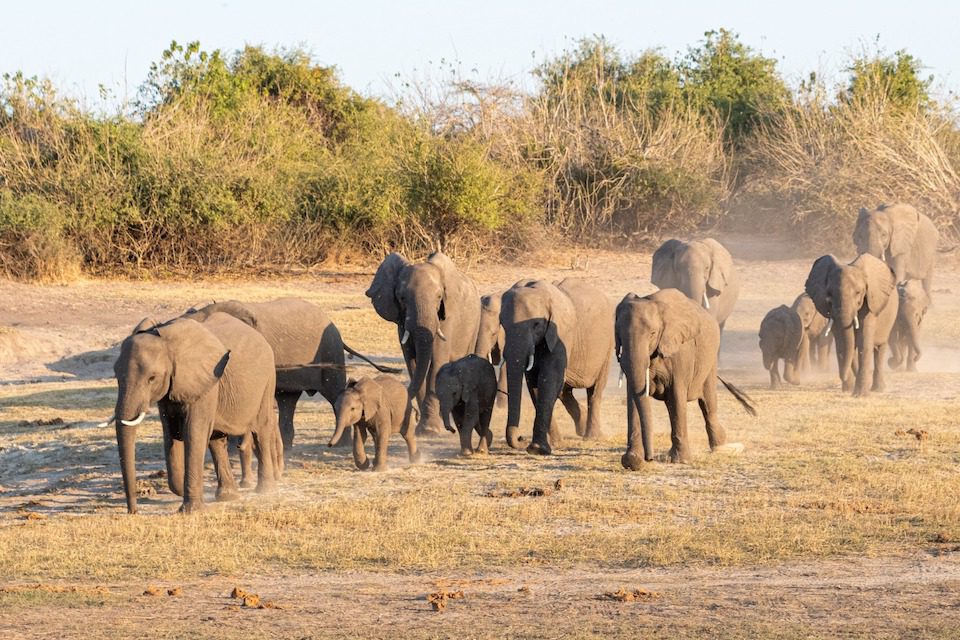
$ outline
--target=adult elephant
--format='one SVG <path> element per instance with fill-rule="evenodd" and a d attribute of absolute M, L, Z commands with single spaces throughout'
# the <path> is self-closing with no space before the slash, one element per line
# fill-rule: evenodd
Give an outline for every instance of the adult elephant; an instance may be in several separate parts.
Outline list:
<path fill-rule="evenodd" d="M 577 435 L 590 439 L 601 437 L 600 410 L 613 347 L 613 305 L 595 286 L 579 279 L 568 278 L 556 284 L 545 281 L 521 280 L 503 294 L 500 321 L 505 331 L 504 357 L 508 376 L 508 412 L 506 440 L 513 449 L 521 446 L 517 433 L 520 419 L 522 381 L 524 376 L 536 410 L 532 441 L 526 451 L 532 454 L 549 455 L 552 451 L 549 440 L 554 408 L 558 395 L 574 422 Z M 586 412 L 573 394 L 575 388 L 587 389 L 588 408 Z"/>
<path fill-rule="evenodd" d="M 853 236 L 854 243 L 860 253 L 867 253 L 886 262 L 894 271 L 897 283 L 912 279 L 921 280 L 926 294 L 930 296 L 935 258 L 939 239 L 939 232 L 928 217 L 920 213 L 911 205 L 900 203 L 892 205 L 881 205 L 875 210 L 860 209 Z"/>
<path fill-rule="evenodd" d="M 839 372 L 843 391 L 853 390 L 854 396 L 866 396 L 871 391 L 881 391 L 884 387 L 882 361 L 889 337 L 897 317 L 899 301 L 895 292 L 895 274 L 888 265 L 869 254 L 862 254 L 848 265 L 841 264 L 831 255 L 822 256 L 814 262 L 805 284 L 805 291 L 810 296 L 819 312 L 832 321 L 831 328 L 835 340 Z M 855 374 L 853 369 L 855 353 L 857 357 L 857 368 Z"/>
<path fill-rule="evenodd" d="M 414 264 L 398 253 L 391 253 L 381 263 L 365 295 L 370 298 L 375 310 L 383 319 L 396 324 L 401 347 L 411 380 L 408 389 L 410 396 L 417 398 L 421 413 L 415 433 L 446 434 L 439 412 L 439 406 L 434 390 L 436 374 L 441 366 L 474 352 L 480 319 L 480 297 L 476 286 L 470 278 L 458 270 L 452 261 L 440 251 L 430 255 L 425 262 Z"/>
<path fill-rule="evenodd" d="M 289 297 L 262 303 L 246 303 L 234 300 L 213 303 L 198 309 L 191 309 L 185 315 L 201 322 L 215 313 L 226 313 L 242 321 L 262 334 L 273 351 L 276 368 L 276 398 L 284 450 L 289 453 L 292 447 L 295 433 L 294 416 L 297 404 L 303 392 L 311 396 L 318 392 L 333 407 L 337 397 L 345 388 L 347 382 L 344 351 L 363 359 L 381 372 L 395 374 L 398 370 L 379 366 L 344 343 L 337 327 L 319 306 L 299 298 Z M 345 444 L 351 441 L 348 433 L 339 441 Z"/>
<path fill-rule="evenodd" d="M 639 470 L 644 462 L 653 460 L 652 437 L 653 426 L 651 397 L 666 403 L 671 425 L 671 446 L 669 457 L 672 462 L 688 462 L 690 458 L 686 412 L 688 402 L 696 400 L 704 417 L 710 449 L 740 451 L 743 445 L 726 442 L 726 433 L 718 419 L 716 383 L 719 379 L 751 415 L 756 415 L 746 396 L 734 386 L 720 379 L 716 372 L 720 338 L 719 326 L 705 310 L 676 289 L 663 289 L 645 297 L 627 293 L 616 309 L 616 354 L 622 370 L 627 378 L 628 400 L 628 449 L 621 459 L 623 467 L 630 470 Z"/>
<path fill-rule="evenodd" d="M 182 511 L 189 512 L 203 508 L 203 470 L 205 450 L 210 445 L 218 478 L 218 500 L 233 497 L 236 491 L 226 454 L 226 437 L 252 434 L 259 463 L 257 490 L 262 492 L 273 488 L 282 471 L 282 443 L 273 404 L 275 378 L 273 354 L 264 337 L 232 316 L 219 313 L 210 316 L 202 323 L 190 318 L 178 318 L 163 324 L 141 323 L 123 343 L 114 368 L 118 384 L 118 394 L 115 413 L 117 438 L 123 479 L 129 513 L 136 513 L 135 445 L 137 429 L 151 404 L 157 403 L 163 428 L 168 482 L 171 491 L 183 497 Z"/>
<path fill-rule="evenodd" d="M 739 294 L 739 282 L 730 253 L 716 240 L 708 238 L 689 242 L 673 239 L 665 241 L 653 254 L 651 282 L 660 289 L 674 288 L 679 290 L 696 303 L 702 305 L 717 321 L 722 332 L 726 320 L 732 311 Z"/>

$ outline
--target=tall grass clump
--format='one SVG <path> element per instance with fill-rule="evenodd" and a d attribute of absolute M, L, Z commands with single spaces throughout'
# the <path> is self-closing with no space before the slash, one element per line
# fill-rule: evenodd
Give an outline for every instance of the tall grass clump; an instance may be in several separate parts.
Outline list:
<path fill-rule="evenodd" d="M 800 234 L 809 244 L 824 248 L 846 249 L 860 206 L 872 208 L 881 203 L 909 202 L 931 217 L 941 229 L 955 231 L 960 200 L 960 151 L 956 115 L 929 97 L 930 79 L 921 79 L 919 62 L 902 51 L 890 56 L 879 55 L 857 58 L 850 67 L 850 81 L 832 94 L 815 78 L 803 87 L 788 108 L 769 113 L 749 144 L 749 181 L 734 208 L 750 211 L 754 220 L 764 221 L 771 227 L 788 228 Z"/>

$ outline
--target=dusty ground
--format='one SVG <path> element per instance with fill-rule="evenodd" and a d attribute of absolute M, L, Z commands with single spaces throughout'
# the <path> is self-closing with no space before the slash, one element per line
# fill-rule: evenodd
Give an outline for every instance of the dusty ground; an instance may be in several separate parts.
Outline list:
<path fill-rule="evenodd" d="M 935 284 L 935 306 L 925 323 L 928 347 L 917 374 L 889 373 L 887 392 L 863 401 L 839 393 L 835 374 L 821 374 L 800 388 L 771 393 L 755 342 L 763 313 L 799 294 L 812 258 L 770 240 L 727 237 L 743 278 L 743 293 L 724 335 L 720 373 L 749 391 L 760 407 L 760 418 L 748 418 L 726 394 L 720 407 L 731 437 L 747 445 L 739 458 L 709 456 L 700 420 L 691 411 L 691 434 L 700 453 L 691 465 L 654 464 L 636 475 L 623 472 L 618 463 L 625 439 L 624 398 L 612 374 L 603 407 L 607 440 L 586 445 L 573 439 L 551 460 L 532 459 L 497 442 L 488 458 L 457 459 L 455 439 L 423 441 L 430 462 L 407 467 L 399 438 L 391 450 L 392 472 L 356 473 L 345 450 L 327 449 L 333 414 L 321 399 L 302 400 L 296 447 L 280 493 L 220 505 L 193 519 L 172 516 L 179 502 L 155 475 L 162 465 L 155 414 L 141 429 L 138 469 L 147 491 L 139 518 L 125 516 L 113 432 L 94 425 L 109 416 L 116 395 L 110 372 L 118 341 L 145 315 L 165 320 L 206 299 L 264 300 L 293 294 L 321 303 L 353 347 L 396 361 L 395 335 L 363 298 L 371 270 L 243 281 L 153 282 L 84 281 L 61 287 L 0 283 L 0 588 L 0 637 L 124 637 L 149 633 L 163 637 L 227 637 L 243 631 L 279 637 L 371 636 L 376 637 L 589 637 L 653 632 L 666 637 L 960 637 L 960 429 L 956 417 L 960 377 L 960 291 L 954 291 L 960 266 L 949 254 Z M 597 252 L 584 259 L 566 251 L 528 265 L 467 267 L 484 292 L 506 287 L 521 277 L 588 277 L 617 301 L 626 291 L 648 292 L 649 254 Z M 281 609 L 239 609 L 228 595 L 235 585 L 257 593 Z M 462 590 L 464 595 L 436 613 L 424 597 L 430 592 Z M 648 590 L 649 599 L 625 603 L 600 597 L 621 588 Z M 662 411 L 655 440 L 658 451 L 668 448 L 668 424 Z M 541 497 L 517 496 L 519 488 L 551 489 L 559 478 L 564 486 Z M 149 586 L 161 587 L 163 596 L 141 595 Z M 924 430 L 929 437 L 917 441 L 907 429 Z M 501 434 L 504 414 L 497 412 L 493 424 Z M 166 596 L 166 589 L 180 586 L 183 596 Z"/>

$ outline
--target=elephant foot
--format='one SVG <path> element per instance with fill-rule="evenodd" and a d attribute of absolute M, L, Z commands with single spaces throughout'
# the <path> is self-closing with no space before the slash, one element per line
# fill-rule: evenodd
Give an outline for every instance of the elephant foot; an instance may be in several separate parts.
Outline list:
<path fill-rule="evenodd" d="M 915 364 L 911 363 L 911 364 L 907 366 L 906 370 L 907 372 L 916 373 L 917 371 L 917 367 Z"/>
<path fill-rule="evenodd" d="M 388 470 L 389 470 L 389 466 L 385 463 L 378 463 L 373 466 L 373 471 L 376 472 L 384 472 Z"/>
<path fill-rule="evenodd" d="M 473 451 L 475 455 L 485 456 L 489 455 L 489 451 L 487 447 L 483 446 L 484 447 L 479 447 Z"/>
<path fill-rule="evenodd" d="M 722 453 L 732 455 L 737 455 L 742 454 L 745 448 L 743 444 L 738 442 L 734 442 L 715 446 L 711 450 L 712 453 Z"/>
<path fill-rule="evenodd" d="M 678 450 L 675 448 L 671 448 L 668 454 L 668 458 L 671 463 L 681 463 L 685 464 L 690 462 L 690 454 L 685 450 Z"/>
<path fill-rule="evenodd" d="M 604 437 L 602 432 L 598 427 L 593 429 L 588 429 L 584 432 L 583 437 L 584 440 L 600 440 Z"/>
<path fill-rule="evenodd" d="M 202 501 L 194 500 L 189 501 L 184 501 L 179 509 L 179 513 L 184 514 L 198 513 L 207 509 L 206 505 Z"/>
<path fill-rule="evenodd" d="M 526 448 L 526 452 L 531 455 L 547 456 L 552 454 L 552 450 L 549 444 L 533 442 Z"/>
<path fill-rule="evenodd" d="M 245 489 L 249 489 L 254 487 L 254 482 L 248 478 L 243 478 L 239 484 L 239 487 Z"/>
<path fill-rule="evenodd" d="M 472 448 L 468 447 L 464 448 L 461 448 L 459 455 L 462 457 L 469 457 L 473 456 L 474 452 Z"/>
<path fill-rule="evenodd" d="M 418 464 L 422 462 L 423 456 L 421 451 L 417 451 L 414 455 L 408 457 L 411 464 Z"/>
<path fill-rule="evenodd" d="M 358 470 L 364 471 L 368 469 L 370 465 L 369 459 L 366 459 L 361 462 L 355 461 L 355 465 Z"/>
<path fill-rule="evenodd" d="M 881 383 L 874 383 L 871 388 L 871 392 L 881 392 L 885 391 L 885 384 Z"/>
<path fill-rule="evenodd" d="M 277 487 L 277 483 L 272 479 L 268 480 L 265 480 L 258 483 L 256 488 L 256 492 L 261 494 L 266 493 L 271 493 L 276 491 Z"/>
<path fill-rule="evenodd" d="M 240 492 L 235 488 L 230 488 L 226 489 L 218 489 L 216 493 L 216 500 L 219 502 L 225 502 L 237 500 L 241 498 Z"/>
<path fill-rule="evenodd" d="M 637 471 L 641 469 L 644 462 L 643 457 L 634 453 L 628 452 L 621 456 L 621 464 L 626 470 Z"/>

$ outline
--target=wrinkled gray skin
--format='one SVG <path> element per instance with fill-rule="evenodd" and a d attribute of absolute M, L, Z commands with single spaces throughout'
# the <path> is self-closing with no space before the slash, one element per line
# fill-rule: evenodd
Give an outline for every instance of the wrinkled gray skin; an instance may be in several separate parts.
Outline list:
<path fill-rule="evenodd" d="M 443 366 L 438 373 L 436 381 L 436 391 L 440 405 L 440 412 L 447 430 L 451 432 L 458 430 L 461 444 L 460 456 L 469 456 L 475 453 L 487 454 L 492 441 L 490 423 L 497 394 L 497 376 L 492 364 L 476 354 L 472 354 Z M 477 450 L 472 448 L 472 435 L 475 430 L 480 437 Z"/>
<path fill-rule="evenodd" d="M 709 238 L 687 242 L 674 239 L 667 240 L 653 254 L 651 282 L 661 289 L 674 288 L 679 290 L 696 303 L 704 307 L 717 322 L 722 332 L 726 320 L 732 311 L 739 294 L 739 282 L 730 253 L 717 241 Z"/>
<path fill-rule="evenodd" d="M 502 292 L 481 296 L 481 313 L 476 345 L 474 353 L 479 356 L 486 359 L 495 367 L 499 367 L 496 406 L 505 406 L 507 397 L 507 385 L 506 366 L 501 366 L 504 344 L 505 346 L 505 333 L 499 319 L 501 307 Z"/>
<path fill-rule="evenodd" d="M 797 297 L 791 307 L 799 315 L 804 332 L 803 345 L 801 347 L 798 371 L 801 375 L 809 371 L 814 365 L 818 371 L 826 371 L 829 366 L 829 357 L 833 340 L 828 331 L 828 319 L 818 312 L 810 296 L 804 293 Z"/>
<path fill-rule="evenodd" d="M 474 352 L 480 320 L 480 296 L 473 281 L 458 270 L 451 260 L 440 252 L 434 252 L 424 263 L 412 264 L 397 252 L 389 254 L 380 265 L 366 294 L 382 319 L 395 323 L 410 377 L 409 395 L 417 398 L 420 410 L 416 433 L 444 434 L 444 430 L 434 389 L 436 374 L 442 365 Z"/>
<path fill-rule="evenodd" d="M 353 448 L 354 462 L 358 469 L 365 470 L 370 466 L 365 450 L 367 434 L 371 434 L 375 442 L 374 471 L 385 471 L 388 467 L 387 457 L 390 435 L 399 434 L 406 440 L 410 463 L 420 461 L 414 429 L 410 425 L 412 406 L 407 387 L 390 375 L 382 375 L 372 378 L 365 378 L 355 381 L 351 379 L 335 401 L 336 431 L 328 444 L 333 447 L 348 427 L 353 426 Z"/>
<path fill-rule="evenodd" d="M 720 338 L 719 325 L 709 313 L 676 289 L 664 289 L 644 297 L 628 293 L 616 308 L 615 332 L 617 357 L 627 381 L 628 447 L 620 462 L 627 470 L 637 470 L 653 458 L 652 435 L 653 427 L 652 398 L 666 403 L 671 423 L 671 447 L 668 458 L 673 462 L 689 462 L 690 456 L 687 428 L 687 403 L 696 400 L 704 417 L 710 448 L 716 450 L 726 444 L 726 433 L 719 421 L 717 407 L 717 361 Z M 740 403 L 749 406 L 739 396 Z"/>
<path fill-rule="evenodd" d="M 311 396 L 318 392 L 332 405 L 346 385 L 344 350 L 359 355 L 344 343 L 337 328 L 321 308 L 314 304 L 298 298 L 285 298 L 262 303 L 244 303 L 235 300 L 210 304 L 199 309 L 191 309 L 185 315 L 201 322 L 212 314 L 219 312 L 226 313 L 244 322 L 261 333 L 273 351 L 277 367 L 276 392 L 280 426 L 285 451 L 288 455 L 292 449 L 295 431 L 293 419 L 297 403 L 303 392 Z M 349 429 L 339 444 L 349 443 Z M 299 366 L 311 364 L 325 365 L 320 367 Z"/>
<path fill-rule="evenodd" d="M 843 391 L 853 391 L 854 396 L 866 396 L 871 391 L 883 391 L 884 385 L 882 362 L 890 334 L 896 319 L 899 305 L 898 297 L 894 292 L 895 275 L 888 265 L 869 254 L 862 254 L 849 265 L 842 265 L 831 255 L 822 256 L 814 262 L 805 284 L 805 289 L 822 315 L 833 320 L 831 329 L 836 345 L 839 374 Z M 855 355 L 857 367 L 854 372 Z"/>
<path fill-rule="evenodd" d="M 891 356 L 887 363 L 892 369 L 899 370 L 905 366 L 907 371 L 916 371 L 916 363 L 922 354 L 920 346 L 920 326 L 930 304 L 930 299 L 918 280 L 910 280 L 897 286 L 899 301 L 898 315 L 889 340 Z"/>
<path fill-rule="evenodd" d="M 548 455 L 552 452 L 550 440 L 557 444 L 560 434 L 551 432 L 555 404 L 558 396 L 574 422 L 577 435 L 590 439 L 601 438 L 600 408 L 613 348 L 613 305 L 593 284 L 574 278 L 568 278 L 556 284 L 545 281 L 522 280 L 503 294 L 500 318 L 506 337 L 504 353 L 508 377 L 508 411 L 506 439 L 511 448 L 520 448 L 521 444 L 517 434 L 521 410 L 521 390 L 524 377 L 536 410 L 532 441 L 526 451 L 531 454 Z M 588 406 L 586 412 L 573 393 L 576 388 L 586 388 Z"/>
<path fill-rule="evenodd" d="M 761 323 L 759 331 L 759 344 L 764 368 L 770 372 L 770 389 L 781 389 L 782 385 L 779 369 L 779 361 L 784 360 L 783 379 L 794 385 L 799 384 L 798 367 L 802 352 L 805 347 L 804 332 L 800 317 L 793 309 L 781 304 L 767 313 Z"/>
<path fill-rule="evenodd" d="M 275 379 L 273 354 L 263 336 L 228 314 L 213 314 L 202 323 L 186 318 L 179 318 L 164 324 L 141 323 L 123 343 L 114 368 L 118 383 L 118 397 L 115 411 L 117 438 L 128 511 L 136 514 L 135 444 L 137 427 L 124 425 L 122 421 L 133 422 L 153 404 L 157 404 L 163 429 L 168 481 L 171 491 L 184 497 L 181 511 L 189 512 L 203 509 L 203 470 L 205 450 L 210 444 L 218 479 L 218 499 L 231 499 L 238 494 L 227 460 L 225 437 L 252 434 L 254 448 L 259 462 L 257 490 L 261 492 L 273 489 L 282 472 L 282 445 L 273 400 Z"/>
<path fill-rule="evenodd" d="M 881 205 L 872 212 L 861 207 L 852 238 L 859 252 L 869 254 L 886 262 L 894 271 L 897 284 L 910 279 L 921 280 L 926 294 L 930 295 L 939 234 L 931 220 L 908 204 Z"/>

